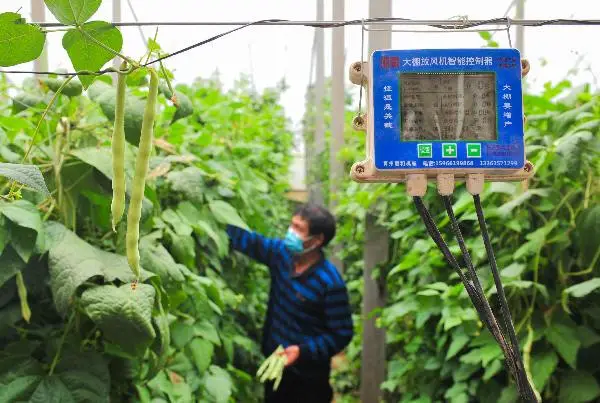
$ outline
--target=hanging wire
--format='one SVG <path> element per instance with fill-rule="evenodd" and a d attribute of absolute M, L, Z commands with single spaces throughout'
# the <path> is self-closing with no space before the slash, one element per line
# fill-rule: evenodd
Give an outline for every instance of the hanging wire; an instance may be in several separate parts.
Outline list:
<path fill-rule="evenodd" d="M 512 18 L 508 17 L 506 19 L 506 30 L 508 38 L 509 46 L 511 48 L 513 47 L 512 42 L 510 30 L 511 24 L 511 19 Z"/>
<path fill-rule="evenodd" d="M 273 19 L 263 20 L 259 22 L 221 21 L 199 21 L 195 22 L 185 21 L 176 21 L 168 22 L 164 21 L 148 22 L 116 22 L 112 25 L 119 27 L 154 26 L 243 26 L 247 25 L 286 26 L 303 26 L 315 28 L 332 28 L 355 25 L 361 25 L 365 23 L 371 25 L 379 25 L 428 26 L 443 29 L 454 29 L 457 24 L 456 19 L 428 20 L 423 20 L 403 18 L 382 17 L 378 18 L 347 20 L 331 20 L 327 21 L 315 20 L 297 20 Z M 548 20 L 528 19 L 514 19 L 511 24 L 533 27 L 549 25 L 560 25 L 564 26 L 573 25 L 600 25 L 600 19 L 552 19 Z M 506 16 L 482 20 L 470 20 L 463 28 L 470 28 L 487 25 L 506 25 Z M 65 27 L 65 24 L 50 22 L 40 22 L 35 24 L 44 28 L 52 28 Z"/>
<path fill-rule="evenodd" d="M 140 67 L 147 67 L 153 64 L 163 61 L 167 59 L 186 52 L 221 38 L 232 33 L 250 26 L 259 24 L 266 21 L 278 21 L 276 20 L 261 20 L 253 22 L 247 24 L 213 36 L 209 38 L 196 43 L 192 45 L 150 61 L 139 66 Z M 93 72 L 91 71 L 67 72 L 48 72 L 50 71 L 42 72 L 31 71 L 13 70 L 3 70 L 2 72 L 6 74 L 27 74 L 46 75 L 69 76 L 85 76 L 94 75 L 96 76 L 111 72 L 118 72 L 115 68 L 111 67 L 105 69 Z"/>
<path fill-rule="evenodd" d="M 362 103 L 363 91 L 364 61 L 364 52 L 365 36 L 365 32 L 364 19 L 363 22 L 361 32 L 361 63 L 360 67 L 361 71 L 361 83 L 359 91 L 358 117 L 360 118 L 362 115 Z"/>
<path fill-rule="evenodd" d="M 269 26 L 302 26 L 316 28 L 334 28 L 355 25 L 362 25 L 362 39 L 364 48 L 364 31 L 374 29 L 365 27 L 366 24 L 373 25 L 397 25 L 428 26 L 443 30 L 439 32 L 452 32 L 465 31 L 471 28 L 487 25 L 520 25 L 534 27 L 549 25 L 600 25 L 600 20 L 559 19 L 547 20 L 512 20 L 508 17 L 504 17 L 485 20 L 469 20 L 464 16 L 459 22 L 455 19 L 443 20 L 415 20 L 403 18 L 373 18 L 356 20 L 336 21 L 297 21 L 278 19 L 268 19 L 251 22 L 116 22 L 112 25 L 119 27 L 166 26 L 237 26 L 238 27 L 216 35 L 175 52 L 148 62 L 139 67 L 145 67 L 186 52 L 211 42 L 237 31 L 254 25 Z M 8 74 L 30 74 L 68 76 L 99 75 L 116 71 L 113 67 L 97 71 L 84 71 L 63 73 L 46 71 L 42 72 L 19 70 L 2 70 L 1 72 Z M 66 25 L 59 23 L 44 23 L 35 23 L 43 28 L 65 27 Z"/>

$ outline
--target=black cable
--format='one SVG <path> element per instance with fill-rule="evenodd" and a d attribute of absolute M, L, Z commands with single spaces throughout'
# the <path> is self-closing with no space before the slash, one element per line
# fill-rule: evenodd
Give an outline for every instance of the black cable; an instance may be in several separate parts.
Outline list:
<path fill-rule="evenodd" d="M 517 374 L 519 374 L 517 381 L 517 386 L 520 394 L 530 400 L 535 401 L 537 400 L 535 393 L 527 377 L 520 351 L 520 347 L 514 327 L 504 290 L 498 270 L 493 249 L 487 228 L 479 195 L 473 195 L 474 202 L 480 228 L 485 247 L 500 303 L 500 311 L 505 323 L 506 331 L 508 333 L 515 355 L 515 364 L 518 368 Z"/>
<path fill-rule="evenodd" d="M 469 276 L 465 276 L 458 263 L 450 251 L 431 215 L 420 197 L 413 197 L 416 208 L 422 219 L 429 234 L 451 266 L 458 274 L 471 300 L 481 319 L 497 341 L 505 357 L 505 364 L 516 382 L 519 395 L 526 401 L 532 401 L 537 402 L 537 398 L 525 371 L 511 317 L 503 314 L 508 311 L 508 307 L 496 265 L 487 228 L 482 229 L 482 234 L 491 265 L 498 291 L 504 300 L 501 304 L 501 312 L 511 343 L 508 343 L 485 296 L 477 275 L 474 268 L 453 210 L 450 196 L 444 196 L 443 199 L 453 231 L 457 239 L 466 264 Z M 483 218 L 483 213 L 480 202 L 477 197 L 475 204 L 481 224 L 485 225 Z"/>
<path fill-rule="evenodd" d="M 467 292 L 474 306 L 478 313 L 480 318 L 486 325 L 503 350 L 507 348 L 505 342 L 502 337 L 498 326 L 493 317 L 485 307 L 487 301 L 482 293 L 480 293 L 471 279 L 467 278 L 449 249 L 426 206 L 424 204 L 421 197 L 413 197 L 416 208 L 420 215 L 431 238 L 436 244 L 450 265 L 458 275 L 464 285 Z"/>

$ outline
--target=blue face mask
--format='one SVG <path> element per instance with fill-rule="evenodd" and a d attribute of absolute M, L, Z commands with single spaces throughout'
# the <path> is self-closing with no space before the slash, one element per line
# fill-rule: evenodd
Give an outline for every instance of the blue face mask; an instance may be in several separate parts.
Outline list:
<path fill-rule="evenodd" d="M 302 240 L 298 234 L 291 228 L 289 228 L 284 239 L 284 243 L 286 247 L 292 254 L 297 255 L 303 254 L 309 252 L 315 248 L 304 248 L 304 242 L 312 238 L 312 237 L 307 238 L 306 240 Z"/>

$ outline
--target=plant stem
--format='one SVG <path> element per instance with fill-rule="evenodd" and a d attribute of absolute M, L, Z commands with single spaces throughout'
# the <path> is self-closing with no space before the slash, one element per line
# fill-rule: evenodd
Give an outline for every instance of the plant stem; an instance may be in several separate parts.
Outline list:
<path fill-rule="evenodd" d="M 577 272 L 572 272 L 567 274 L 567 276 L 580 276 L 588 274 L 592 272 L 595 266 L 600 258 L 600 247 L 598 247 L 598 248 L 592 260 L 592 261 L 587 269 Z"/>
<path fill-rule="evenodd" d="M 41 117 L 36 127 L 30 144 L 24 156 L 23 155 L 22 163 L 25 163 L 34 145 L 42 123 L 47 115 L 50 109 L 67 84 L 75 77 L 70 75 L 61 85 L 55 93 L 48 104 Z M 10 193 L 13 193 L 15 190 L 15 186 L 18 182 L 11 181 L 10 189 Z"/>
<path fill-rule="evenodd" d="M 37 125 L 34 133 L 32 137 L 32 141 L 27 150 L 21 162 L 24 163 L 28 157 L 35 143 L 36 138 L 42 123 L 56 100 L 66 86 L 75 76 L 69 76 L 61 85 L 55 93 L 51 99 L 48 105 L 44 111 Z"/>
<path fill-rule="evenodd" d="M 82 28 L 78 26 L 78 30 L 87 38 L 93 42 L 97 45 L 116 56 L 117 56 L 126 61 L 133 66 L 137 66 L 137 63 L 133 60 L 109 47 L 103 43 L 99 41 Z"/>
<path fill-rule="evenodd" d="M 585 191 L 584 201 L 583 205 L 584 209 L 588 208 L 591 190 L 592 182 L 592 170 L 591 168 L 588 172 L 588 176 Z"/>
<path fill-rule="evenodd" d="M 59 345 L 56 353 L 51 364 L 50 369 L 48 375 L 52 376 L 55 368 L 58 363 L 62 350 L 66 340 L 66 337 L 70 331 L 76 315 L 76 310 L 73 310 L 66 325 Z"/>

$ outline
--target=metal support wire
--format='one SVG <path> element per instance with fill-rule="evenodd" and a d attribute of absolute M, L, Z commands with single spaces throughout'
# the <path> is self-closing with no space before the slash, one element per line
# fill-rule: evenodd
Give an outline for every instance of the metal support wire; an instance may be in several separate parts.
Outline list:
<path fill-rule="evenodd" d="M 248 21 L 198 21 L 194 22 L 184 21 L 161 21 L 139 22 L 120 22 L 112 24 L 118 27 L 157 26 L 237 26 L 246 25 L 283 26 L 305 26 L 315 28 L 333 28 L 345 26 L 360 25 L 364 24 L 375 25 L 420 26 L 429 26 L 442 29 L 463 29 L 481 26 L 501 25 L 506 27 L 507 17 L 500 17 L 486 20 L 462 20 L 453 19 L 425 20 L 401 18 L 377 18 L 349 20 L 333 20 L 323 21 L 271 19 L 255 23 Z M 552 19 L 548 20 L 532 19 L 512 19 L 510 23 L 514 26 L 523 26 L 536 27 L 548 25 L 572 26 L 583 25 L 600 25 L 600 19 Z M 64 27 L 64 24 L 51 22 L 41 22 L 36 24 L 43 28 Z"/>

